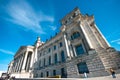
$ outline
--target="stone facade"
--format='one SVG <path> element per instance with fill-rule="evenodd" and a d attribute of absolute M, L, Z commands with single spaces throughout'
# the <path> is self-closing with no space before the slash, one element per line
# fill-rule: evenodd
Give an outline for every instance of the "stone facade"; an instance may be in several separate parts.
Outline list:
<path fill-rule="evenodd" d="M 38 38 L 34 46 L 22 46 L 18 51 L 14 57 L 14 60 L 10 63 L 9 67 L 8 72 L 11 76 L 15 76 L 19 78 L 25 77 L 26 78 L 32 78 L 51 77 L 60 76 L 63 78 L 80 78 L 85 77 L 85 73 L 88 77 L 92 77 L 105 76 L 110 75 L 109 70 L 111 68 L 115 69 L 117 73 L 119 73 L 120 65 L 120 55 L 115 49 L 111 47 L 102 34 L 96 25 L 94 21 L 94 16 L 84 15 L 83 16 L 77 7 L 73 11 L 68 14 L 62 19 L 61 20 L 61 25 L 60 32 L 53 37 L 49 40 L 44 43 Z"/>

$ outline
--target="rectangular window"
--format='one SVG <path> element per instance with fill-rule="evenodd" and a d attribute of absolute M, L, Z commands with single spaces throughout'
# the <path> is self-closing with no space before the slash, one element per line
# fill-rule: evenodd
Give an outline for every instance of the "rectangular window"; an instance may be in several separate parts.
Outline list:
<path fill-rule="evenodd" d="M 56 74 L 56 70 L 53 70 L 53 76 L 57 75 Z"/>
<path fill-rule="evenodd" d="M 56 50 L 56 44 L 54 47 L 54 50 Z"/>
<path fill-rule="evenodd" d="M 60 43 L 60 47 L 64 46 L 63 45 L 61 41 Z"/>
<path fill-rule="evenodd" d="M 39 70 L 41 67 L 41 59 L 39 62 Z"/>
<path fill-rule="evenodd" d="M 79 62 L 81 63 L 77 64 L 78 70 L 80 74 L 86 73 L 90 73 L 89 72 L 86 62 Z"/>
<path fill-rule="evenodd" d="M 49 56 L 49 65 L 51 65 L 51 56 Z"/>
<path fill-rule="evenodd" d="M 41 71 L 41 77 L 43 77 L 43 73 Z"/>
<path fill-rule="evenodd" d="M 47 70 L 46 74 L 47 78 L 49 76 L 49 72 Z"/>
<path fill-rule="evenodd" d="M 49 52 L 52 50 L 49 48 L 48 51 Z"/>
<path fill-rule="evenodd" d="M 41 53 L 39 53 L 39 57 L 41 57 Z"/>
<path fill-rule="evenodd" d="M 56 65 L 57 61 L 57 53 L 55 53 L 54 57 L 55 61 L 54 59 Z"/>
<path fill-rule="evenodd" d="M 63 68 L 61 68 L 61 76 L 62 78 L 66 78 L 65 69 Z"/>
<path fill-rule="evenodd" d="M 65 62 L 65 55 L 63 50 L 61 53 L 61 61 L 64 62 Z"/>
<path fill-rule="evenodd" d="M 46 61 L 44 57 L 44 67 L 45 65 L 45 61 Z"/>
<path fill-rule="evenodd" d="M 83 54 L 84 52 L 83 46 L 81 44 L 75 47 L 77 55 Z"/>

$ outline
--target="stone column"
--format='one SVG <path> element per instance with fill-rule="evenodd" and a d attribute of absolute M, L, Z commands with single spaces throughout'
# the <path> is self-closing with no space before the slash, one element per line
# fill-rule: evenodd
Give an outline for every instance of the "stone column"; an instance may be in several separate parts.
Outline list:
<path fill-rule="evenodd" d="M 74 55 L 74 56 L 78 56 L 77 55 L 75 48 L 76 47 L 73 47 Z"/>
<path fill-rule="evenodd" d="M 33 56 L 34 53 L 32 51 L 31 58 L 30 68 L 33 68 L 33 63 L 34 65 L 33 61 L 34 55 Z"/>
<path fill-rule="evenodd" d="M 18 73 L 19 70 L 21 58 L 21 55 L 18 60 L 18 64 L 17 71 Z"/>
<path fill-rule="evenodd" d="M 13 67 L 14 71 L 15 72 L 17 64 L 15 59 L 14 64 L 14 69 Z"/>
<path fill-rule="evenodd" d="M 68 60 L 69 59 L 71 58 L 69 50 L 68 41 L 67 43 L 67 38 L 65 37 L 67 37 L 65 33 L 63 33 L 63 36 L 65 45 L 67 56 Z"/>
<path fill-rule="evenodd" d="M 90 26 L 87 21 L 83 21 L 82 23 L 81 21 L 80 28 L 81 28 L 86 39 L 91 50 L 92 49 L 97 49 L 101 47 L 101 46 L 98 41 L 90 27 Z"/>
<path fill-rule="evenodd" d="M 24 60 L 25 54 L 26 53 L 23 53 L 21 62 L 20 67 L 20 72 L 21 72 Z"/>
<path fill-rule="evenodd" d="M 22 67 L 22 72 L 25 72 L 26 60 L 27 62 L 28 51 L 26 51 L 25 56 Z"/>
<path fill-rule="evenodd" d="M 19 71 L 20 63 L 21 56 L 19 56 L 18 62 L 17 73 Z"/>
<path fill-rule="evenodd" d="M 27 71 L 28 72 L 28 66 L 29 66 L 29 58 L 30 58 L 30 54 L 28 54 L 27 61 L 26 61 L 25 71 Z M 29 53 L 29 52 L 28 52 Z"/>
<path fill-rule="evenodd" d="M 16 60 L 15 64 L 16 62 L 15 69 L 15 73 L 17 71 L 18 63 L 18 59 L 16 59 Z"/>
<path fill-rule="evenodd" d="M 35 62 L 39 59 L 36 58 L 38 57 L 37 54 L 37 46 L 35 46 L 34 58 L 34 62 Z"/>
<path fill-rule="evenodd" d="M 90 49 L 94 49 L 94 47 L 93 47 L 91 42 L 84 28 L 82 27 L 85 27 L 80 24 L 80 26 L 86 39 L 88 43 L 88 47 L 89 45 Z"/>
<path fill-rule="evenodd" d="M 53 51 L 53 47 L 51 50 L 51 64 L 54 64 L 54 58 Z"/>
<path fill-rule="evenodd" d="M 57 54 L 58 62 L 61 62 L 61 57 L 60 52 L 59 50 Z"/>
<path fill-rule="evenodd" d="M 21 70 L 21 68 L 23 60 L 23 55 L 21 55 L 21 58 L 19 68 L 19 73 Z"/>

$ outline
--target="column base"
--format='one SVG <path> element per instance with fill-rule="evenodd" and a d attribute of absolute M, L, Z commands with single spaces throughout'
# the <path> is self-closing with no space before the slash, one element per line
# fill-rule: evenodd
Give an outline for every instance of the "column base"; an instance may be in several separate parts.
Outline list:
<path fill-rule="evenodd" d="M 66 60 L 67 61 L 71 60 L 70 56 L 69 58 L 68 56 Z"/>
<path fill-rule="evenodd" d="M 26 72 L 24 69 L 20 72 Z"/>

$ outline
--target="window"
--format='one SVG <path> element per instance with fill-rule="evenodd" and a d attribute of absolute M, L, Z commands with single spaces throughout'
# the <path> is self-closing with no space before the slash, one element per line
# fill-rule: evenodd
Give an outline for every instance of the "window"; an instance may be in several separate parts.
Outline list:
<path fill-rule="evenodd" d="M 77 38 L 80 37 L 80 33 L 78 32 L 74 32 L 71 37 L 72 40 Z"/>
<path fill-rule="evenodd" d="M 66 78 L 65 69 L 63 68 L 61 68 L 61 76 L 62 78 Z"/>
<path fill-rule="evenodd" d="M 47 78 L 49 76 L 49 72 L 47 70 L 46 74 Z"/>
<path fill-rule="evenodd" d="M 39 70 L 41 66 L 41 59 L 39 62 Z"/>
<path fill-rule="evenodd" d="M 43 73 L 41 71 L 41 77 L 43 77 Z"/>
<path fill-rule="evenodd" d="M 46 61 L 44 57 L 44 64 L 43 64 L 45 67 L 45 61 Z"/>
<path fill-rule="evenodd" d="M 49 56 L 49 65 L 51 65 L 51 56 Z"/>
<path fill-rule="evenodd" d="M 36 74 L 36 77 L 38 77 L 38 74 Z"/>
<path fill-rule="evenodd" d="M 81 63 L 77 64 L 78 70 L 80 74 L 86 73 L 90 73 L 89 72 L 86 62 L 79 62 Z"/>
<path fill-rule="evenodd" d="M 57 52 L 54 56 L 55 65 L 57 62 Z"/>
<path fill-rule="evenodd" d="M 52 50 L 49 48 L 48 51 L 49 52 Z"/>
<path fill-rule="evenodd" d="M 54 50 L 56 50 L 56 44 L 54 47 Z"/>
<path fill-rule="evenodd" d="M 53 70 L 53 76 L 57 75 L 56 74 L 56 70 Z"/>
<path fill-rule="evenodd" d="M 39 57 L 41 57 L 42 52 L 41 54 L 40 52 Z"/>
<path fill-rule="evenodd" d="M 82 45 L 81 44 L 75 47 L 77 55 L 83 54 L 84 52 Z"/>
<path fill-rule="evenodd" d="M 60 47 L 62 47 L 63 46 L 61 41 L 60 43 Z"/>
<path fill-rule="evenodd" d="M 65 62 L 65 55 L 63 50 L 61 53 L 61 61 L 64 62 Z"/>

